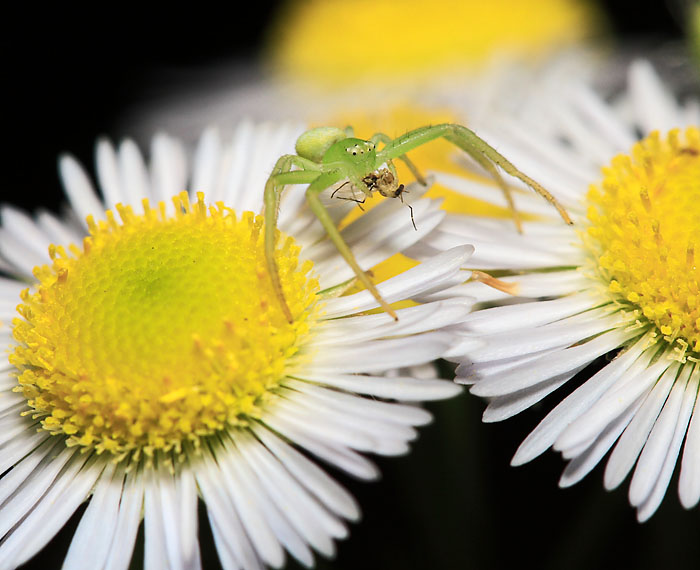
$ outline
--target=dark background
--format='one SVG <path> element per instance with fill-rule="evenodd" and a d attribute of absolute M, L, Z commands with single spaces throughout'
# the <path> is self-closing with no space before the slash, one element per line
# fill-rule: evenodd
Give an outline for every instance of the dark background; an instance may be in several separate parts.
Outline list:
<path fill-rule="evenodd" d="M 520 468 L 510 468 L 509 461 L 518 445 L 554 403 L 549 401 L 504 423 L 485 425 L 479 422 L 484 403 L 465 394 L 453 400 L 428 406 L 436 414 L 435 424 L 423 429 L 411 455 L 399 458 L 376 458 L 384 477 L 377 483 L 362 483 L 334 473 L 356 496 L 365 514 L 361 524 L 351 525 L 350 539 L 339 543 L 335 561 L 319 560 L 319 568 L 502 568 L 523 565 L 539 568 L 697 568 L 700 557 L 700 518 L 697 508 L 688 513 L 678 505 L 676 476 L 660 509 L 649 522 L 639 526 L 626 498 L 627 484 L 610 494 L 603 491 L 601 466 L 572 489 L 558 490 L 557 481 L 565 463 L 553 451 Z M 2 38 L 6 100 L 4 123 L 8 149 L 0 200 L 31 209 L 40 204 L 56 210 L 63 199 L 56 172 L 56 157 L 67 149 L 85 163 L 91 165 L 94 140 L 99 135 L 121 136 L 120 120 L 133 108 L 156 101 L 204 68 L 232 61 L 254 61 L 262 45 L 267 24 L 278 5 L 270 1 L 256 1 L 230 17 L 213 11 L 177 12 L 173 7 L 159 18 L 147 17 L 140 10 L 114 7 L 112 13 L 78 12 L 38 13 L 29 8 L 6 12 Z M 618 39 L 654 49 L 680 39 L 683 31 L 663 2 L 626 2 L 619 0 L 603 4 Z M 59 568 L 78 520 L 78 515 L 26 568 Z M 200 532 L 205 568 L 218 568 L 211 538 L 204 523 Z"/>

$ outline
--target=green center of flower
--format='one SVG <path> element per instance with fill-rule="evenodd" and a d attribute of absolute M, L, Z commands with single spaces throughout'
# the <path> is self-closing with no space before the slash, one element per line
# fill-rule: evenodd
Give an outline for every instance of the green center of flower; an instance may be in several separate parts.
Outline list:
<path fill-rule="evenodd" d="M 198 443 L 199 438 L 258 417 L 265 399 L 284 377 L 290 360 L 310 326 L 308 312 L 319 284 L 308 277 L 311 262 L 298 269 L 298 249 L 289 238 L 276 252 L 286 299 L 296 320 L 288 323 L 275 296 L 266 270 L 261 219 L 246 211 L 240 219 L 222 204 L 207 209 L 202 194 L 191 206 L 185 193 L 174 199 L 176 214 L 168 217 L 164 203 L 154 210 L 144 201 L 144 215 L 137 216 L 127 207 L 117 206 L 121 223 L 108 211 L 106 223 L 87 219 L 90 231 L 81 250 L 73 245 L 68 253 L 61 247 L 50 247 L 53 264 L 35 269 L 36 291 L 24 290 L 12 333 L 19 344 L 9 359 L 18 369 L 19 388 L 46 430 L 67 435 L 69 443 L 121 455 L 180 449 L 183 441 Z"/>
<path fill-rule="evenodd" d="M 589 244 L 597 259 L 599 273 L 609 285 L 609 290 L 615 300 L 631 305 L 640 320 L 653 324 L 668 342 L 677 342 L 684 349 L 700 353 L 700 184 L 700 128 L 691 127 L 682 132 L 673 129 L 664 139 L 656 132 L 634 146 L 630 156 L 622 155 L 614 158 L 610 167 L 603 169 L 604 177 L 600 188 L 592 186 L 587 197 L 590 204 L 588 215 L 591 225 L 588 229 Z"/>

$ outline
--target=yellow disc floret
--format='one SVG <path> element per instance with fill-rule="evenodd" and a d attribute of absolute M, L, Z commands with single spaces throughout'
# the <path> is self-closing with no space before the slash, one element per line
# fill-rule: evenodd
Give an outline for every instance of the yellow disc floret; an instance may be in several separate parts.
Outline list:
<path fill-rule="evenodd" d="M 298 249 L 289 238 L 276 251 L 286 299 L 296 320 L 290 325 L 276 301 L 266 269 L 261 218 L 247 211 L 240 218 L 221 204 L 207 208 L 202 195 L 191 205 L 185 192 L 174 199 L 175 214 L 168 216 L 164 202 L 155 210 L 144 201 L 144 215 L 136 215 L 129 207 L 117 206 L 121 222 L 109 211 L 105 223 L 88 219 L 90 234 L 79 248 L 50 247 L 52 265 L 35 268 L 36 288 L 24 291 L 12 332 L 18 344 L 9 359 L 18 369 L 19 387 L 45 430 L 67 436 L 69 443 L 121 456 L 179 449 L 185 441 L 198 444 L 200 438 L 258 417 L 268 395 L 279 385 L 309 326 L 309 311 L 319 284 L 308 277 L 310 261 L 298 268 Z"/>
<path fill-rule="evenodd" d="M 663 139 L 657 131 L 635 145 L 630 156 L 622 155 L 613 159 L 611 166 L 603 170 L 604 178 L 600 187 L 591 187 L 588 196 L 590 204 L 588 216 L 592 225 L 588 229 L 590 244 L 597 258 L 598 271 L 608 284 L 609 291 L 616 300 L 631 306 L 640 320 L 651 323 L 668 342 L 676 342 L 694 352 L 700 352 L 700 129 L 691 126 L 684 131 L 673 130 Z"/>

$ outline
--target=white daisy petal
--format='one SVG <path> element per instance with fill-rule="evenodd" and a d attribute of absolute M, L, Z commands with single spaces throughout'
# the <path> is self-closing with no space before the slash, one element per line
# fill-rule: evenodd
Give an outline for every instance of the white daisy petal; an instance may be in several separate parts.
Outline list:
<path fill-rule="evenodd" d="M 6 393 L 9 393 L 11 389 L 15 387 L 15 383 L 16 381 L 14 377 L 7 374 L 12 369 L 8 362 L 3 365 L 0 365 L 0 390 Z M 0 406 L 0 410 L 5 410 L 10 407 L 22 406 L 25 404 L 8 394 L 7 398 L 3 398 L 2 403 Z M 10 350 L 10 345 L 7 345 L 6 350 Z"/>
<path fill-rule="evenodd" d="M 570 95 L 572 102 L 586 119 L 592 123 L 596 130 L 605 135 L 605 139 L 611 142 L 614 146 L 614 152 L 623 152 L 634 144 L 635 138 L 633 129 L 622 121 L 590 87 L 584 84 L 579 84 L 574 88 L 570 89 Z"/>
<path fill-rule="evenodd" d="M 397 376 L 385 377 L 365 375 L 319 374 L 305 374 L 304 379 L 310 381 L 335 387 L 360 394 L 406 401 L 429 400 L 446 398 L 457 394 L 462 390 L 459 386 L 445 381 L 433 379 L 418 379 L 411 377 L 401 377 Z"/>
<path fill-rule="evenodd" d="M 375 479 L 380 475 L 377 467 L 370 461 L 363 456 L 342 445 L 334 445 L 326 440 L 321 434 L 305 431 L 297 426 L 286 424 L 284 434 L 290 441 L 307 450 L 327 462 L 359 478 L 369 480 Z M 267 418 L 268 424 L 271 418 Z M 277 419 L 272 417 L 273 422 Z M 274 429 L 274 425 L 269 425 Z"/>
<path fill-rule="evenodd" d="M 605 428 L 593 441 L 585 443 L 577 453 L 571 458 L 559 480 L 559 486 L 565 488 L 576 484 L 596 467 L 618 438 L 641 405 L 642 400 L 640 399 L 632 405 L 621 415 L 617 417 L 610 423 Z"/>
<path fill-rule="evenodd" d="M 601 399 L 585 413 L 580 416 L 565 429 L 555 443 L 554 448 L 559 451 L 579 445 L 597 436 L 604 428 L 606 424 L 623 412 L 634 402 L 647 393 L 670 365 L 666 362 L 658 362 L 652 365 L 648 365 L 649 359 L 638 359 L 629 372 L 629 376 L 611 388 L 604 399 Z"/>
<path fill-rule="evenodd" d="M 692 394 L 693 387 L 695 392 L 695 401 L 692 416 L 686 437 L 681 465 L 681 472 L 679 480 L 679 495 L 682 505 L 687 509 L 694 507 L 700 500 L 700 399 L 698 390 L 700 386 L 700 372 L 697 367 L 689 383 L 689 388 Z"/>
<path fill-rule="evenodd" d="M 160 133 L 153 137 L 151 152 L 152 159 L 151 166 L 151 184 L 154 200 L 161 201 L 166 201 L 172 196 L 176 195 L 186 187 L 186 176 L 187 168 L 184 150 L 179 142 L 166 134 Z"/>
<path fill-rule="evenodd" d="M 231 490 L 235 492 L 234 487 L 241 486 L 241 490 L 244 494 L 243 502 L 249 504 L 245 507 L 249 510 L 257 507 L 260 511 L 261 520 L 256 513 L 246 522 L 249 536 L 257 536 L 257 548 L 263 559 L 273 566 L 280 566 L 284 559 L 284 553 L 279 544 L 284 546 L 295 558 L 307 566 L 313 564 L 313 555 L 306 542 L 288 521 L 286 517 L 267 493 L 246 462 L 241 460 L 240 454 L 236 451 L 236 456 L 231 455 L 226 464 L 232 473 L 237 471 L 236 484 Z"/>
<path fill-rule="evenodd" d="M 587 284 L 581 277 L 580 273 L 576 271 L 563 271 L 559 272 L 526 274 L 510 277 L 503 277 L 499 279 L 508 284 L 513 284 L 517 286 L 517 297 L 538 299 L 566 295 L 585 289 Z M 464 293 L 473 297 L 476 303 L 489 303 L 495 301 L 512 300 L 514 296 L 479 282 L 471 282 L 464 285 Z"/>
<path fill-rule="evenodd" d="M 143 198 L 153 199 L 152 190 L 145 161 L 141 152 L 136 144 L 133 140 L 127 139 L 120 144 L 117 154 L 118 166 L 122 183 L 122 204 L 134 207 L 134 211 L 138 211 Z"/>
<path fill-rule="evenodd" d="M 419 292 L 423 292 L 431 286 L 437 289 L 447 281 L 449 285 L 457 284 L 447 280 L 461 279 L 460 268 L 466 261 L 474 250 L 471 246 L 460 246 L 452 249 L 426 262 L 384 282 L 377 285 L 380 294 L 389 303 L 402 298 L 410 298 Z M 325 314 L 327 318 L 331 318 L 370 309 L 377 306 L 376 300 L 366 291 L 327 301 Z"/>
<path fill-rule="evenodd" d="M 151 500 L 159 505 L 153 514 L 158 522 L 162 521 L 163 537 L 157 540 L 156 545 L 164 540 L 169 568 L 197 568 L 201 567 L 198 544 L 196 539 L 197 527 L 197 497 L 191 475 L 188 471 L 183 471 L 177 478 L 161 473 L 157 482 L 153 484 L 157 489 Z M 149 497 L 147 491 L 144 503 L 147 510 L 149 503 Z M 155 556 L 158 560 L 154 565 L 160 564 L 160 555 L 156 551 Z M 148 529 L 148 510 L 145 511 L 146 527 Z M 147 561 L 149 547 L 147 541 Z"/>
<path fill-rule="evenodd" d="M 119 570 L 128 568 L 130 562 L 142 512 L 143 500 L 143 476 L 127 473 L 123 479 L 122 488 L 116 488 L 115 493 L 120 493 L 120 502 L 115 524 L 116 529 L 113 535 L 111 546 L 105 562 L 105 570 Z"/>
<path fill-rule="evenodd" d="M 411 219 L 400 215 L 397 206 L 391 209 L 380 207 L 390 202 L 385 202 L 374 208 L 359 220 L 372 216 L 373 225 L 361 232 L 352 232 L 355 228 L 353 223 L 340 233 L 352 249 L 358 263 L 362 267 L 367 269 L 385 260 L 394 252 L 404 250 L 431 232 L 446 215 L 430 200 L 420 200 L 414 207 L 414 214 L 421 223 L 417 231 L 413 229 Z M 323 240 L 305 250 L 305 256 L 318 261 L 318 271 L 331 276 L 333 281 L 342 281 L 352 278 L 354 274 L 347 264 L 337 256 L 334 245 L 327 240 Z M 329 281 L 321 280 L 321 288 L 329 286 Z"/>
<path fill-rule="evenodd" d="M 32 220 L 29 216 L 14 208 L 3 205 L 0 209 L 0 219 L 2 222 L 3 230 L 16 236 L 20 236 L 25 246 L 40 256 L 45 255 L 50 243 L 48 238 Z"/>
<path fill-rule="evenodd" d="M 27 422 L 25 418 L 17 417 L 17 412 L 25 411 L 26 407 L 20 411 L 17 400 L 10 402 L 6 413 L 1 415 L 0 426 L 2 429 L 2 434 L 0 437 L 0 445 L 13 441 L 19 435 L 36 427 Z"/>
<path fill-rule="evenodd" d="M 624 341 L 626 336 L 630 335 L 614 329 L 586 343 L 565 348 L 553 356 L 542 359 L 532 363 L 514 368 L 499 376 L 480 379 L 471 389 L 472 393 L 482 396 L 495 396 L 511 393 L 521 389 L 527 388 L 547 379 L 576 369 L 609 351 L 616 346 L 616 342 Z"/>
<path fill-rule="evenodd" d="M 129 199 L 123 188 L 119 169 L 117 153 L 111 142 L 106 139 L 101 139 L 97 141 L 95 153 L 96 173 L 102 192 L 104 205 L 108 208 L 112 208 L 119 203 L 124 203 Z"/>
<path fill-rule="evenodd" d="M 307 459 L 292 447 L 288 445 L 265 429 L 257 429 L 253 431 L 262 442 L 295 477 L 301 483 L 325 505 L 338 514 L 350 520 L 357 520 L 360 515 L 359 507 L 351 495 L 312 462 Z"/>
<path fill-rule="evenodd" d="M 31 429 L 32 422 L 15 412 L 21 412 L 26 410 L 26 401 L 21 395 L 11 391 L 14 387 L 16 381 L 14 377 L 6 372 L 2 372 L 0 376 L 2 383 L 5 388 L 6 392 L 0 400 L 0 416 L 3 429 L 0 435 L 0 444 L 12 439 L 12 435 L 8 436 L 7 432 L 18 426 L 24 429 Z"/>
<path fill-rule="evenodd" d="M 568 106 L 556 104 L 552 106 L 552 112 L 556 121 L 560 126 L 563 137 L 572 142 L 574 147 L 580 149 L 581 153 L 594 163 L 602 163 L 616 152 L 615 147 L 606 138 L 600 139 L 598 132 L 590 129 L 590 121 L 585 117 L 581 117 Z M 553 181 L 549 181 L 545 178 L 542 183 L 554 188 Z"/>
<path fill-rule="evenodd" d="M 686 125 L 695 125 L 700 124 L 700 101 L 695 99 L 691 99 L 686 102 L 684 107 L 681 111 L 682 115 L 681 124 Z"/>
<path fill-rule="evenodd" d="M 695 399 L 697 394 L 697 386 L 693 386 L 690 381 L 686 387 L 681 408 L 679 412 L 674 432 L 672 437 L 662 466 L 659 475 L 646 499 L 638 506 L 637 517 L 639 522 L 644 522 L 650 518 L 660 505 L 666 493 L 671 478 L 676 465 L 683 438 L 686 432 Z"/>
<path fill-rule="evenodd" d="M 371 437 L 360 432 L 348 431 L 346 422 L 341 419 L 324 415 L 318 418 L 308 418 L 308 410 L 299 408 L 286 402 L 279 402 L 271 415 L 267 420 L 267 424 L 278 432 L 282 433 L 296 429 L 300 432 L 326 442 L 363 451 L 374 451 L 374 445 Z"/>
<path fill-rule="evenodd" d="M 371 343 L 360 343 L 344 346 L 337 346 L 318 355 L 313 365 L 308 368 L 312 373 L 331 369 L 341 372 L 353 371 L 358 372 L 370 372 L 412 365 L 433 360 L 446 352 L 450 344 L 449 336 L 440 332 L 429 332 L 418 338 L 409 338 L 377 340 Z"/>
<path fill-rule="evenodd" d="M 557 376 L 553 376 L 544 382 L 541 382 L 535 386 L 502 396 L 493 398 L 482 415 L 483 422 L 492 422 L 501 421 L 510 417 L 528 408 L 541 400 L 546 396 L 557 389 L 569 380 L 582 369 L 585 365 L 580 366 Z"/>
<path fill-rule="evenodd" d="M 219 180 L 222 160 L 222 143 L 218 130 L 214 128 L 209 128 L 203 132 L 199 140 L 193 159 L 191 182 L 191 187 L 195 192 L 209 189 L 211 200 L 215 202 L 222 199 L 223 187 Z"/>
<path fill-rule="evenodd" d="M 400 321 L 389 321 L 382 315 L 365 315 L 357 317 L 349 317 L 340 321 L 329 321 L 315 340 L 317 346 L 341 342 L 350 344 L 362 341 L 367 341 L 393 335 L 397 333 L 402 335 L 413 334 L 441 328 L 450 322 L 454 322 L 456 314 L 462 314 L 466 318 L 472 305 L 468 300 L 456 299 L 452 299 L 442 302 L 428 303 L 396 311 Z"/>
<path fill-rule="evenodd" d="M 73 230 L 75 229 L 63 223 L 55 216 L 51 213 L 46 211 L 40 211 L 37 215 L 37 224 L 47 236 L 50 243 L 58 243 L 65 244 L 78 243 L 82 240 L 82 235 Z M 46 254 L 46 250 L 44 250 L 43 254 Z"/>
<path fill-rule="evenodd" d="M 675 384 L 676 377 L 678 373 L 678 366 L 670 366 L 658 380 L 647 396 L 639 411 L 618 441 L 608 461 L 605 472 L 604 484 L 607 489 L 613 489 L 621 483 L 633 467 L 646 442 L 649 435 L 656 423 L 660 412 Z M 631 501 L 632 505 L 637 505 L 640 501 L 635 502 Z"/>
<path fill-rule="evenodd" d="M 478 267 L 482 269 L 525 269 L 547 267 L 551 266 L 558 267 L 574 264 L 580 255 L 579 251 L 561 240 L 555 240 L 555 236 L 548 236 L 553 242 L 560 245 L 555 249 L 542 247 L 542 241 L 535 236 L 531 238 L 518 240 L 522 243 L 501 243 L 494 241 L 494 237 L 489 232 L 460 229 L 445 231 L 449 229 L 449 224 L 441 224 L 440 229 L 427 235 L 421 242 L 421 247 L 429 246 L 435 250 L 440 251 L 456 246 L 466 242 L 475 245 L 475 254 L 469 262 L 470 267 Z M 501 225 L 498 233 L 511 232 L 510 226 Z M 474 224 L 464 218 L 463 228 L 474 228 Z"/>
<path fill-rule="evenodd" d="M 0 462 L 0 467 L 3 473 L 13 465 L 14 478 L 21 483 L 23 478 L 27 477 L 41 458 L 41 454 L 40 447 L 51 439 L 42 433 L 36 433 L 35 427 L 23 434 L 0 447 L 2 454 L 2 459 Z M 9 474 L 0 483 L 0 502 L 8 497 L 12 491 L 11 477 L 4 483 Z M 23 462 L 22 460 L 31 453 L 31 459 L 27 457 Z"/>
<path fill-rule="evenodd" d="M 73 208 L 85 229 L 86 227 L 85 218 L 90 215 L 94 216 L 96 220 L 104 218 L 104 210 L 88 177 L 82 166 L 78 163 L 76 159 L 69 155 L 63 155 L 59 161 L 59 171 L 61 176 L 61 180 L 67 196 Z"/>
<path fill-rule="evenodd" d="M 525 322 L 531 327 L 535 327 L 549 323 L 555 322 L 561 319 L 575 315 L 590 308 L 591 304 L 590 296 L 584 294 L 578 294 L 547 301 L 500 306 L 475 312 L 464 319 L 464 328 L 471 334 L 487 335 L 509 330 Z"/>
<path fill-rule="evenodd" d="M 559 348 L 554 348 L 548 350 L 491 361 L 475 363 L 467 362 L 461 362 L 456 369 L 456 375 L 455 382 L 466 385 L 473 385 L 481 379 L 515 369 L 529 363 L 541 360 L 557 352 Z M 477 349 L 484 343 L 479 343 L 470 338 L 468 341 L 462 341 L 456 344 L 456 350 L 462 350 L 461 354 L 468 353 L 473 349 Z"/>
<path fill-rule="evenodd" d="M 63 567 L 67 570 L 84 566 L 90 566 L 96 568 L 104 567 L 114 534 L 122 489 L 120 484 L 124 473 L 117 473 L 114 463 L 108 463 L 95 485 L 93 495 L 79 524 L 63 563 Z"/>
<path fill-rule="evenodd" d="M 629 500 L 632 505 L 639 506 L 647 501 L 660 475 L 667 456 L 671 451 L 677 423 L 681 416 L 680 412 L 690 370 L 686 367 L 683 372 L 674 384 L 657 419 L 652 428 L 641 452 L 629 487 Z"/>
<path fill-rule="evenodd" d="M 335 549 L 331 536 L 343 537 L 346 533 L 345 527 L 310 496 L 300 486 L 281 466 L 272 456 L 259 445 L 251 445 L 240 449 L 248 463 L 256 473 L 259 479 L 265 486 L 266 490 L 280 508 L 287 516 L 292 524 L 302 535 L 307 542 L 322 554 L 329 557 L 334 555 Z"/>
<path fill-rule="evenodd" d="M 292 381 L 287 384 L 288 387 L 304 394 L 304 397 L 295 395 L 292 397 L 304 405 L 309 405 L 315 400 L 324 404 L 323 409 L 328 411 L 332 415 L 345 415 L 365 418 L 370 421 L 373 419 L 385 423 L 385 429 L 391 429 L 391 424 L 400 425 L 421 425 L 429 422 L 431 418 L 430 414 L 419 408 L 412 406 L 379 401 L 371 401 L 338 391 L 299 381 Z M 404 433 L 409 437 L 413 437 L 415 433 L 411 430 Z M 359 429 L 372 432 L 372 428 L 367 429 L 364 423 Z"/>
<path fill-rule="evenodd" d="M 0 255 L 10 263 L 14 273 L 20 273 L 25 276 L 30 276 L 34 267 L 46 263 L 47 259 L 45 254 L 39 253 L 33 248 L 22 242 L 20 238 L 14 234 L 7 231 L 3 228 L 0 228 Z"/>
<path fill-rule="evenodd" d="M 497 334 L 497 337 L 485 335 L 479 338 L 484 342 L 481 347 L 470 352 L 470 361 L 475 363 L 496 360 L 506 357 L 530 354 L 559 347 L 567 347 L 600 333 L 611 326 L 606 326 L 605 311 L 599 311 L 593 310 L 556 321 L 533 327 L 523 327 L 504 333 Z"/>
<path fill-rule="evenodd" d="M 221 475 L 218 467 L 213 462 L 205 468 L 198 469 L 196 473 L 197 482 L 202 496 L 208 507 L 207 512 L 218 553 L 224 568 L 239 568 L 264 569 L 263 563 L 256 554 L 251 544 L 227 493 L 227 486 L 221 483 Z"/>
<path fill-rule="evenodd" d="M 20 565 L 28 560 L 44 546 L 63 525 L 88 495 L 95 481 L 100 476 L 100 469 L 93 468 L 92 461 L 84 457 L 80 458 L 79 454 L 65 453 L 71 459 L 65 463 L 66 467 L 61 476 L 56 478 L 40 497 L 34 497 L 37 499 L 32 508 L 23 519 L 21 524 L 14 527 L 0 546 L 0 558 L 14 566 Z"/>
<path fill-rule="evenodd" d="M 599 371 L 552 410 L 521 444 L 512 460 L 512 465 L 521 465 L 533 459 L 552 446 L 558 437 L 568 424 L 591 407 L 622 375 L 626 373 L 633 362 L 639 355 L 639 351 L 633 347 L 618 357 L 609 365 Z M 638 344 L 645 343 L 648 339 L 642 339 Z"/>
<path fill-rule="evenodd" d="M 242 462 L 238 450 L 229 448 L 221 455 L 220 464 L 222 471 L 233 481 L 237 483 L 229 486 L 230 497 L 236 510 L 240 516 L 242 524 L 253 546 L 265 563 L 275 567 L 280 567 L 284 561 L 284 551 L 259 509 L 261 504 L 260 500 L 254 502 L 250 500 L 251 495 L 246 490 L 246 478 L 242 468 L 237 465 Z"/>
<path fill-rule="evenodd" d="M 71 456 L 69 452 L 60 453 L 57 460 L 51 461 L 50 453 L 55 453 L 53 449 L 56 442 L 47 439 L 32 453 L 24 458 L 4 477 L 0 481 L 0 501 L 4 506 L 3 511 L 4 515 L 0 525 L 1 534 L 4 535 L 13 525 L 42 495 L 51 484 L 55 477 Z"/>
<path fill-rule="evenodd" d="M 12 299 L 16 299 L 19 294 L 26 286 L 26 285 L 22 283 L 15 280 L 0 276 L 0 295 L 2 299 L 10 303 Z"/>
<path fill-rule="evenodd" d="M 167 549 L 166 542 L 167 532 L 172 529 L 167 526 L 169 521 L 162 516 L 163 504 L 162 506 L 158 485 L 162 484 L 153 477 L 146 481 L 146 488 L 144 494 L 144 529 L 145 541 L 144 566 L 159 569 L 166 569 L 173 556 Z M 165 552 L 166 556 L 161 555 Z"/>
<path fill-rule="evenodd" d="M 678 127 L 683 126 L 676 101 L 672 94 L 661 83 L 650 63 L 642 60 L 637 60 L 630 66 L 630 86 L 629 93 L 634 107 L 635 115 L 645 133 L 657 129 L 665 131 Z"/>

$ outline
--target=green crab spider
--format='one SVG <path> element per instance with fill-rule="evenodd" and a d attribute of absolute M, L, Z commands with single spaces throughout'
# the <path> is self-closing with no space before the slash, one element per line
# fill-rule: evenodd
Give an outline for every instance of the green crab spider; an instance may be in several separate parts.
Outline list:
<path fill-rule="evenodd" d="M 539 184 L 516 168 L 512 163 L 472 131 L 464 126 L 446 123 L 437 125 L 420 127 L 394 139 L 383 133 L 376 133 L 368 140 L 354 138 L 352 128 L 320 127 L 309 130 L 300 135 L 295 144 L 296 154 L 287 154 L 278 159 L 266 183 L 264 192 L 265 252 L 267 265 L 275 294 L 288 321 L 293 323 L 293 316 L 285 300 L 275 256 L 275 237 L 281 194 L 286 185 L 307 184 L 306 195 L 307 202 L 340 254 L 354 271 L 356 276 L 389 315 L 398 320 L 396 313 L 382 298 L 369 276 L 362 270 L 329 214 L 319 199 L 320 193 L 344 179 L 369 198 L 376 190 L 384 197 L 400 198 L 405 186 L 399 183 L 393 159 L 402 160 L 420 184 L 427 185 L 426 181 L 405 153 L 438 138 L 444 138 L 464 151 L 492 176 L 503 192 L 519 232 L 521 227 L 520 219 L 515 209 L 510 189 L 501 176 L 496 167 L 521 180 L 554 206 L 566 223 L 573 224 L 567 212 L 551 194 Z"/>

